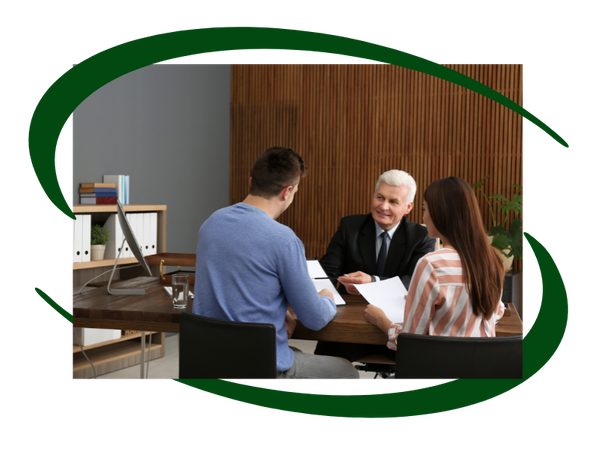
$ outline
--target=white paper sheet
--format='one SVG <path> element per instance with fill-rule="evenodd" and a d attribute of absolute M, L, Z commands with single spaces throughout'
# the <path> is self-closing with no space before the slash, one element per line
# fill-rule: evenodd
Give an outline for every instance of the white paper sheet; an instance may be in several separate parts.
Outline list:
<path fill-rule="evenodd" d="M 406 302 L 405 295 L 407 295 L 407 291 L 399 277 L 395 277 L 386 280 L 373 283 L 359 284 L 354 285 L 365 299 L 370 303 L 382 309 L 388 318 L 394 323 L 404 323 L 404 311 Z"/>
<path fill-rule="evenodd" d="M 329 278 L 320 264 L 318 260 L 307 260 L 307 266 L 309 274 L 314 283 L 317 293 L 323 289 L 327 289 L 333 294 L 335 303 L 337 305 L 345 305 L 346 303 L 341 296 Z"/>
<path fill-rule="evenodd" d="M 320 264 L 318 260 L 307 260 L 307 265 L 309 274 L 311 278 L 327 278 L 327 275 L 324 270 Z"/>
<path fill-rule="evenodd" d="M 318 293 L 321 289 L 328 289 L 333 294 L 335 303 L 337 305 L 343 305 L 347 304 L 335 288 L 331 281 L 328 279 L 313 279 L 313 282 Z"/>

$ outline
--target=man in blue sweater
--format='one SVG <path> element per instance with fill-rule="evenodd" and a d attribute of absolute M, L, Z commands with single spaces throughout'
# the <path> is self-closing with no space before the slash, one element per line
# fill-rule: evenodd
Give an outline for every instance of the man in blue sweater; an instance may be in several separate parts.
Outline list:
<path fill-rule="evenodd" d="M 336 313 L 336 307 L 331 292 L 325 289 L 317 293 L 308 273 L 303 243 L 290 228 L 274 220 L 291 205 L 298 188 L 298 184 L 306 170 L 302 158 L 290 148 L 274 147 L 259 156 L 251 173 L 249 194 L 243 202 L 217 211 L 199 228 L 193 312 L 200 315 L 225 320 L 274 324 L 276 328 L 277 378 L 358 378 L 358 372 L 347 360 L 330 356 L 307 354 L 292 350 L 288 344 L 288 338 L 293 332 L 295 322 L 288 310 L 288 305 L 292 306 L 299 320 L 310 329 L 319 330 L 332 320 Z"/>

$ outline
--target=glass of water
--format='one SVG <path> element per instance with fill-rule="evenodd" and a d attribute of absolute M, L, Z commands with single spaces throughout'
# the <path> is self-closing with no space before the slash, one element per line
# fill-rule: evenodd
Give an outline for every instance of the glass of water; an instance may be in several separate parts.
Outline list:
<path fill-rule="evenodd" d="M 173 274 L 172 277 L 172 292 L 173 304 L 175 308 L 185 308 L 187 307 L 189 288 L 189 275 L 185 274 Z"/>

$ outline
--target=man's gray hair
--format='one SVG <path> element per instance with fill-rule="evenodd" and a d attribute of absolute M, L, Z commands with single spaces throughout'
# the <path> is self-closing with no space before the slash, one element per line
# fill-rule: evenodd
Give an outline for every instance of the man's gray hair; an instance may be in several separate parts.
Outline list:
<path fill-rule="evenodd" d="M 375 193 L 377 190 L 381 182 L 384 182 L 391 186 L 404 187 L 408 187 L 408 192 L 406 198 L 407 203 L 413 202 L 416 193 L 417 187 L 415 180 L 407 173 L 403 171 L 394 169 L 385 172 L 380 176 L 376 184 L 375 189 Z"/>

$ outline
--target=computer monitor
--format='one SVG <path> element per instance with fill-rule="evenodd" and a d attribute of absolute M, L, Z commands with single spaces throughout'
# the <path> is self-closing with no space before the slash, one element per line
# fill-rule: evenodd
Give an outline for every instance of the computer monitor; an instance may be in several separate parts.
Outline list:
<path fill-rule="evenodd" d="M 136 259 L 147 275 L 152 277 L 152 273 L 143 255 L 139 244 L 128 221 L 122 206 L 119 200 L 117 200 L 117 213 L 119 222 L 124 236 L 123 242 L 124 243 L 126 239 Z M 145 295 L 145 289 L 135 289 L 131 288 L 127 289 L 111 289 L 110 285 L 117 266 L 118 261 L 122 250 L 125 245 L 121 245 L 108 285 L 107 289 L 109 294 L 116 295 Z"/>

